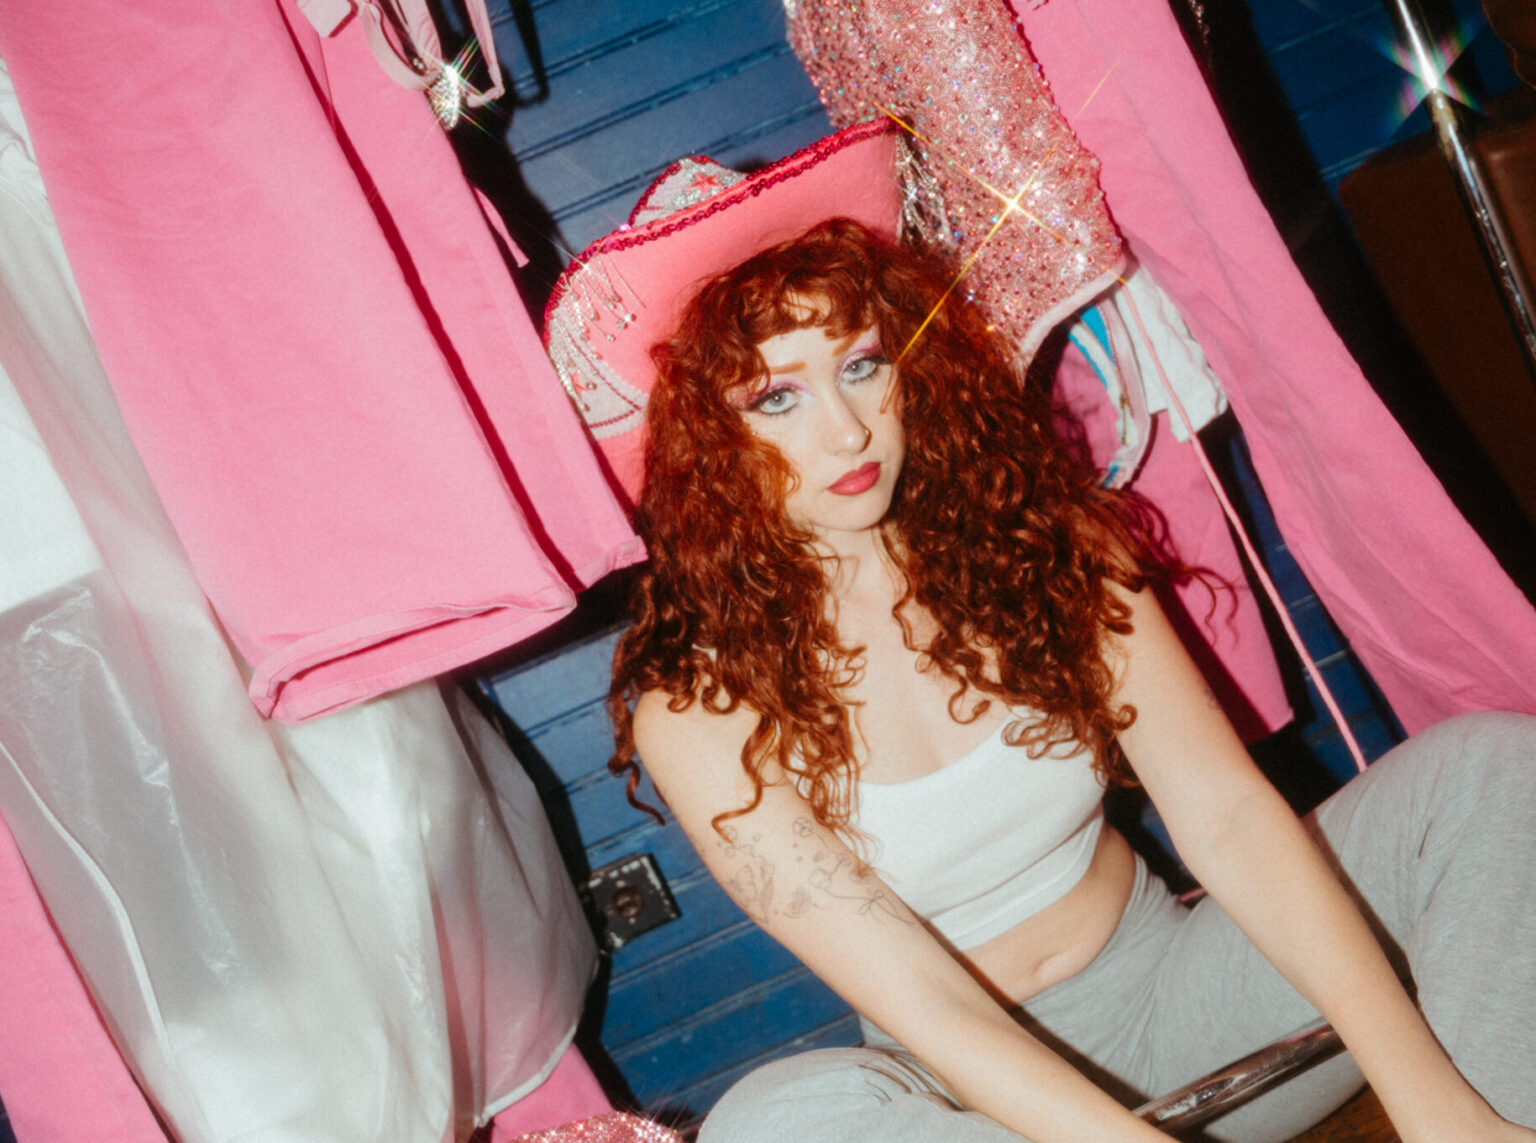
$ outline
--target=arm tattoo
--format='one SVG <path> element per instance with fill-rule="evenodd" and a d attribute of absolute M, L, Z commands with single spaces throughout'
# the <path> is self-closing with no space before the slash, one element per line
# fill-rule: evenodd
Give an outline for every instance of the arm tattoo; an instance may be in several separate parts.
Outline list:
<path fill-rule="evenodd" d="M 725 852 L 728 857 L 739 862 L 730 874 L 721 878 L 722 885 L 733 900 L 753 921 L 761 925 L 765 922 L 773 898 L 775 865 L 758 854 L 752 842 L 743 841 L 738 830 L 729 827 L 724 830 L 726 839 Z M 759 840 L 761 835 L 755 835 L 753 840 Z"/>
<path fill-rule="evenodd" d="M 795 875 L 788 897 L 776 910 L 783 916 L 797 918 L 839 902 L 850 902 L 859 914 L 907 923 L 912 922 L 895 898 L 883 887 L 873 886 L 854 872 L 852 855 L 829 845 L 809 818 L 799 818 L 793 823 Z M 745 839 L 737 829 L 726 827 L 724 853 L 735 863 L 732 871 L 720 877 L 722 885 L 740 908 L 761 925 L 774 910 L 776 866 L 756 849 L 761 833 Z"/>

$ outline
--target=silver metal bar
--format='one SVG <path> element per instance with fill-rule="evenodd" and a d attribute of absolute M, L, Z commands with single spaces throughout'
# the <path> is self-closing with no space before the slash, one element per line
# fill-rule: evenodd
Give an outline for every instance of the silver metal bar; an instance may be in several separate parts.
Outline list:
<path fill-rule="evenodd" d="M 1505 221 L 1492 194 L 1481 159 L 1467 139 L 1455 102 L 1446 89 L 1443 67 L 1415 0 L 1385 0 L 1419 79 L 1427 92 L 1426 105 L 1435 128 L 1438 144 L 1459 185 L 1465 206 L 1473 223 L 1506 306 L 1506 310 L 1533 382 L 1536 382 L 1536 320 L 1530 281 L 1517 255 Z"/>
<path fill-rule="evenodd" d="M 1237 1107 L 1286 1079 L 1343 1050 L 1342 1040 L 1326 1021 L 1318 1020 L 1287 1037 L 1236 1061 L 1224 1068 L 1135 1110 L 1135 1114 L 1163 1130 L 1174 1131 L 1194 1127 Z"/>

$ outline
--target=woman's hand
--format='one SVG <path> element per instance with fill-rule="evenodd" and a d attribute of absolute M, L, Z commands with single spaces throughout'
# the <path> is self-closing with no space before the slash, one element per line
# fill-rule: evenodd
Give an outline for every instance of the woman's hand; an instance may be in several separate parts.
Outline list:
<path fill-rule="evenodd" d="M 1452 1126 L 1441 1128 L 1431 1126 L 1415 1129 L 1400 1129 L 1400 1137 L 1403 1143 L 1536 1143 L 1536 1131 L 1511 1123 L 1490 1110 L 1474 1123 L 1462 1122 Z"/>
<path fill-rule="evenodd" d="M 1429 1097 L 1421 1101 L 1417 1107 L 1401 1109 L 1396 1116 L 1388 1109 L 1389 1116 L 1399 1128 L 1400 1139 L 1405 1143 L 1536 1143 L 1536 1131 L 1510 1122 L 1501 1117 L 1458 1076 L 1454 1091 L 1446 1098 Z"/>
<path fill-rule="evenodd" d="M 1510 1122 L 1490 1112 L 1491 1120 L 1488 1124 L 1461 1133 L 1459 1138 L 1469 1143 L 1477 1139 L 1486 1139 L 1498 1143 L 1536 1143 L 1536 1131 Z"/>

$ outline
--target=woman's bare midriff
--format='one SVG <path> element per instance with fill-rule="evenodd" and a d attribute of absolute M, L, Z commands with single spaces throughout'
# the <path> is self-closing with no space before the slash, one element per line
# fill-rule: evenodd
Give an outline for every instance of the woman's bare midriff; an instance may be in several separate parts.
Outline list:
<path fill-rule="evenodd" d="M 1062 898 L 1001 935 L 956 955 L 999 1000 L 1017 1004 L 1084 969 L 1108 943 L 1130 898 L 1135 878 L 1135 860 L 1130 846 L 1119 833 L 1105 825 L 1090 865 L 1082 879 Z"/>

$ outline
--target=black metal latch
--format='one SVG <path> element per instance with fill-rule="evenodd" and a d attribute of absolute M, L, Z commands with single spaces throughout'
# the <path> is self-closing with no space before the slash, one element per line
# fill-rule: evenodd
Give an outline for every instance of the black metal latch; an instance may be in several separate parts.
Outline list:
<path fill-rule="evenodd" d="M 625 856 L 595 870 L 581 887 L 581 896 L 599 942 L 610 951 L 621 947 L 636 937 L 680 916 L 680 912 L 650 853 Z"/>

